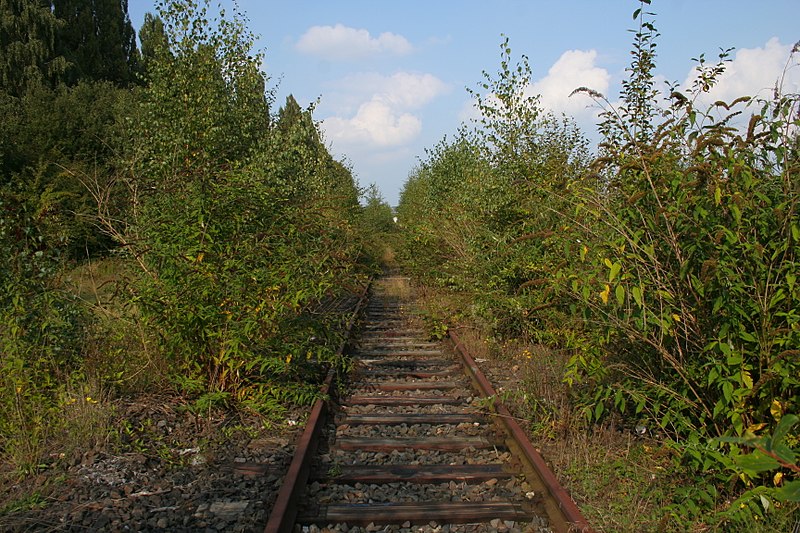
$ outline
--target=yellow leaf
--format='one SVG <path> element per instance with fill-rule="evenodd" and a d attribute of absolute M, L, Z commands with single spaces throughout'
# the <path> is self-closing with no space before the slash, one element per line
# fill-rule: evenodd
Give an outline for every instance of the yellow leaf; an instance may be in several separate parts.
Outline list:
<path fill-rule="evenodd" d="M 773 400 L 771 404 L 770 411 L 771 414 L 776 421 L 778 421 L 781 419 L 783 410 L 781 403 L 777 400 Z"/>
<path fill-rule="evenodd" d="M 746 431 L 754 434 L 758 431 L 764 428 L 768 424 L 764 423 L 758 423 L 748 426 L 747 430 Z"/>
<path fill-rule="evenodd" d="M 783 476 L 782 472 L 776 472 L 773 478 L 773 482 L 775 486 L 779 486 L 782 484 L 782 480 Z"/>
<path fill-rule="evenodd" d="M 600 297 L 603 303 L 607 305 L 610 293 L 610 286 L 606 283 L 605 288 L 601 293 L 600 291 Z"/>
<path fill-rule="evenodd" d="M 752 377 L 749 371 L 743 370 L 741 372 L 741 380 L 744 387 L 748 389 L 752 389 L 753 387 L 753 382 Z"/>
<path fill-rule="evenodd" d="M 204 255 L 204 253 L 202 252 L 200 253 L 199 253 L 196 259 L 196 260 L 198 263 L 202 262 Z"/>
<path fill-rule="evenodd" d="M 680 315 L 672 313 L 672 317 L 675 322 L 681 322 L 681 318 Z"/>

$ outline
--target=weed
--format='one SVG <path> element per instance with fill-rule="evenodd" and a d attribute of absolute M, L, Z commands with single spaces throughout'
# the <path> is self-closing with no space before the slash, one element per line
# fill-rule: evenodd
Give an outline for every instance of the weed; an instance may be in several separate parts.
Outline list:
<path fill-rule="evenodd" d="M 45 508 L 47 504 L 46 500 L 39 491 L 35 491 L 27 496 L 14 501 L 10 502 L 0 509 L 0 517 L 9 514 L 21 511 L 40 509 Z"/>
<path fill-rule="evenodd" d="M 332 478 L 334 478 L 342 474 L 342 468 L 340 464 L 338 463 L 334 463 L 329 467 L 328 472 L 328 476 Z"/>

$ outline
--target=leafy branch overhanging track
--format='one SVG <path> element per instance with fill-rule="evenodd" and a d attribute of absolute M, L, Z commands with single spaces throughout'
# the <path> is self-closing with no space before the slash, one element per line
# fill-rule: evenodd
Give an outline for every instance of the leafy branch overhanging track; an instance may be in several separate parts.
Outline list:
<path fill-rule="evenodd" d="M 305 487 L 283 488 L 300 502 L 291 506 L 291 518 L 276 516 L 276 508 L 265 531 L 418 531 L 509 532 L 590 531 L 588 524 L 517 425 L 515 430 L 507 425 L 511 415 L 496 400 L 486 401 L 495 392 L 456 338 L 456 348 L 463 360 L 440 343 L 429 342 L 422 330 L 413 326 L 407 313 L 411 306 L 407 278 L 385 277 L 375 282 L 357 348 L 353 355 L 356 362 L 348 395 L 343 397 L 319 454 L 314 457 L 310 483 Z"/>

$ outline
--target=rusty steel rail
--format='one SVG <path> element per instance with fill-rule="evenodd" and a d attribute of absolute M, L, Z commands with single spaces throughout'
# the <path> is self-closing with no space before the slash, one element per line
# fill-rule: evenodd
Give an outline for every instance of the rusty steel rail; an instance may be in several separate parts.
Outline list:
<path fill-rule="evenodd" d="M 525 432 L 507 408 L 499 399 L 496 392 L 454 330 L 450 330 L 448 334 L 461 358 L 468 373 L 484 397 L 494 399 L 491 405 L 493 410 L 505 428 L 514 446 L 528 466 L 538 478 L 540 482 L 540 489 L 546 490 L 553 505 L 548 506 L 549 513 L 556 515 L 551 517 L 554 527 L 566 532 L 590 533 L 594 531 L 566 490 L 562 486 L 542 456 L 533 446 Z"/>
<path fill-rule="evenodd" d="M 324 423 L 328 408 L 328 399 L 336 372 L 331 367 L 320 389 L 322 397 L 315 402 L 303 432 L 298 441 L 293 458 L 279 491 L 265 528 L 265 533 L 290 533 L 293 529 L 298 510 L 297 505 L 302 491 L 308 479 L 311 461 L 317 449 L 319 441 L 319 434 Z M 341 355 L 348 343 L 351 330 L 367 298 L 370 283 L 367 283 L 351 316 L 346 327 L 346 336 L 336 354 Z"/>

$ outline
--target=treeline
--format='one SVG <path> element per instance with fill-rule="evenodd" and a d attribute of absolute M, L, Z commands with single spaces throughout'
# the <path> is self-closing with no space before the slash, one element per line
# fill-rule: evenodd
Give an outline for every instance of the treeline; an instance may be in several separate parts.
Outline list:
<path fill-rule="evenodd" d="M 397 212 L 403 232 L 402 260 L 414 273 L 443 288 L 470 295 L 471 307 L 458 311 L 499 340 L 521 338 L 567 351 L 571 357 L 564 376 L 576 405 L 588 423 L 615 421 L 625 427 L 664 435 L 684 482 L 664 518 L 679 531 L 699 527 L 751 527 L 773 511 L 793 513 L 800 498 L 796 424 L 800 391 L 800 261 L 799 97 L 777 86 L 771 98 L 718 102 L 706 109 L 698 104 L 725 69 L 727 51 L 713 65 L 699 59 L 697 80 L 686 92 L 672 85 L 662 105 L 655 82 L 657 33 L 650 15 L 639 8 L 631 64 L 617 106 L 592 89 L 580 88 L 603 108 L 599 154 L 590 156 L 586 141 L 572 122 L 542 111 L 537 97 L 526 94 L 531 72 L 525 57 L 515 64 L 507 40 L 501 45 L 501 67 L 497 75 L 487 74 L 473 93 L 481 119 L 431 149 L 406 182 Z"/>
<path fill-rule="evenodd" d="M 98 400 L 123 393 L 168 388 L 187 395 L 188 406 L 200 414 L 213 406 L 236 406 L 274 416 L 291 403 L 311 401 L 323 366 L 336 362 L 337 314 L 325 312 L 329 302 L 358 288 L 375 265 L 366 235 L 392 213 L 378 195 L 366 208 L 358 202 L 362 194 L 349 168 L 329 155 L 310 108 L 304 109 L 290 96 L 278 110 L 252 36 L 239 13 L 229 17 L 193 0 L 170 0 L 158 3 L 158 13 L 146 15 L 138 51 L 125 0 L 66 1 L 1 0 L 0 5 L 0 331 L 0 455 L 23 472 L 34 471 L 48 462 L 45 452 L 73 434 L 71 412 L 91 412 Z"/>

